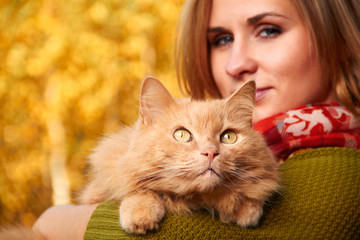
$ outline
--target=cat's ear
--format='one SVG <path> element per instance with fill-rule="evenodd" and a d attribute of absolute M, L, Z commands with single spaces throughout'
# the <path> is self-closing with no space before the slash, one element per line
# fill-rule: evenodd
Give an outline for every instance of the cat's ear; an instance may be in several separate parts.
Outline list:
<path fill-rule="evenodd" d="M 140 116 L 141 120 L 144 125 L 148 125 L 155 121 L 160 115 L 164 113 L 167 108 L 176 102 L 161 82 L 156 78 L 152 76 L 147 76 L 143 81 L 140 93 Z"/>
<path fill-rule="evenodd" d="M 228 98 L 226 100 L 227 105 L 228 103 L 229 110 L 229 114 L 233 115 L 233 117 L 244 120 L 248 124 L 252 125 L 252 121 L 255 104 L 256 86 L 255 81 L 251 80 L 245 83 L 238 89 Z"/>

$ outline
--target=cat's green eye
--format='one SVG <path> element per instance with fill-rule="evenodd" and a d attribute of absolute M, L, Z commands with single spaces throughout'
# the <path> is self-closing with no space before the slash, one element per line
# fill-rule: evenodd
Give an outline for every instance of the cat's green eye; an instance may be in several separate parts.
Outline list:
<path fill-rule="evenodd" d="M 175 131 L 173 135 L 175 139 L 179 142 L 186 143 L 186 142 L 190 142 L 192 138 L 192 136 L 190 132 L 188 130 L 184 129 L 179 129 Z"/>
<path fill-rule="evenodd" d="M 221 134 L 220 139 L 221 142 L 227 144 L 232 144 L 236 142 L 237 138 L 237 136 L 235 132 L 231 130 L 227 130 Z"/>

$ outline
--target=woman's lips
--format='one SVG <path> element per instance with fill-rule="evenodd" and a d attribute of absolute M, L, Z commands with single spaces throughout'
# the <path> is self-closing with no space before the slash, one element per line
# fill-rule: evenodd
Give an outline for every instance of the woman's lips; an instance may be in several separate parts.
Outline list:
<path fill-rule="evenodd" d="M 256 93 L 255 101 L 258 102 L 264 98 L 267 95 L 268 91 L 272 88 L 268 87 L 266 88 L 257 88 Z"/>

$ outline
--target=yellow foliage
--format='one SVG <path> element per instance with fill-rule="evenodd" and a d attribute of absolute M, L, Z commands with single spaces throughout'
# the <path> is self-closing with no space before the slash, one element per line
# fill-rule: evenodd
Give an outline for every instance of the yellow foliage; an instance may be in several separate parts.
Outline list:
<path fill-rule="evenodd" d="M 0 4 L 0 100 L 0 223 L 21 222 L 29 225 L 47 208 L 70 197 L 73 203 L 76 193 L 84 182 L 82 175 L 86 159 L 99 138 L 104 134 L 115 131 L 123 124 L 132 124 L 138 117 L 138 95 L 141 82 L 147 74 L 158 76 L 175 96 L 179 97 L 173 58 L 173 49 L 175 26 L 184 0 L 161 1 L 145 0 L 120 1 L 115 0 L 24 0 L 20 1 L 4 1 Z"/>

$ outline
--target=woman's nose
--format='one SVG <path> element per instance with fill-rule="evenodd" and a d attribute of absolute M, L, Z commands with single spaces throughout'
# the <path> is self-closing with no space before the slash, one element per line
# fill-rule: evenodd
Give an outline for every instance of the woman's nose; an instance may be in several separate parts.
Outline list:
<path fill-rule="evenodd" d="M 256 61 L 249 48 L 243 44 L 235 42 L 233 44 L 227 64 L 225 70 L 227 74 L 234 78 L 241 80 L 248 80 L 246 79 L 248 78 L 244 79 L 245 77 L 253 75 L 257 70 L 258 66 Z"/>

